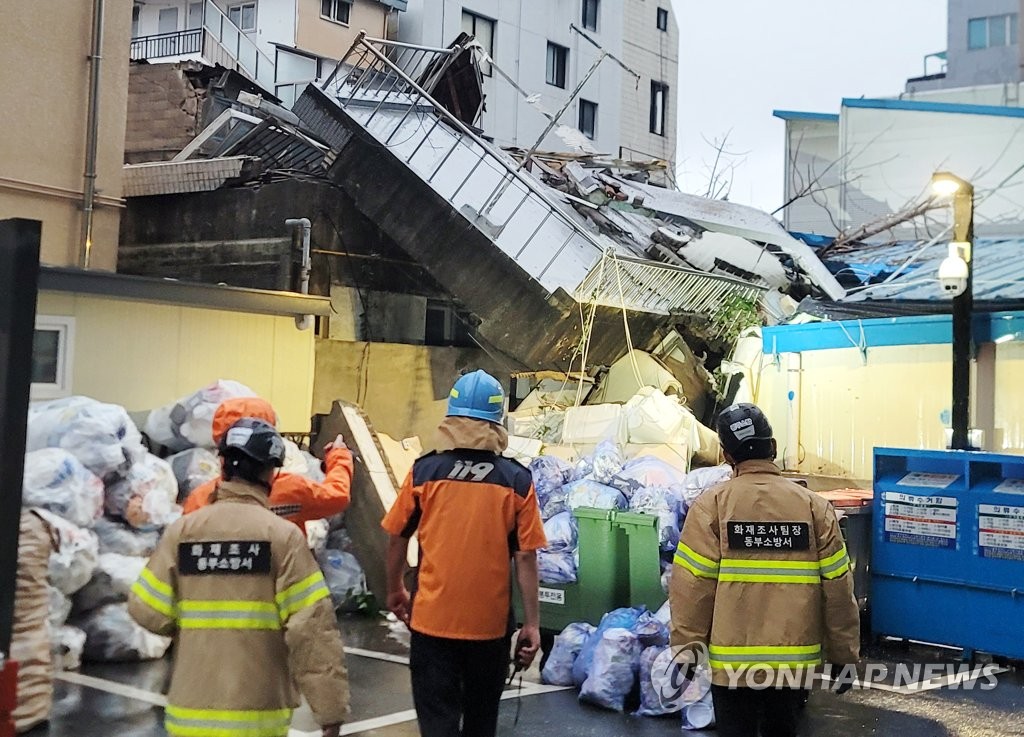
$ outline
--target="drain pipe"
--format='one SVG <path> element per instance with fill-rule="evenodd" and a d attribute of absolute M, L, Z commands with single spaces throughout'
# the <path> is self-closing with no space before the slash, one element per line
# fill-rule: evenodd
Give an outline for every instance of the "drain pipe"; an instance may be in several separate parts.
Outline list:
<path fill-rule="evenodd" d="M 311 270 L 310 242 L 311 238 L 311 221 L 307 218 L 292 218 L 285 221 L 286 227 L 293 229 L 301 227 L 302 231 L 302 248 L 300 272 L 300 284 L 299 291 L 303 294 L 308 294 Z M 313 324 L 313 315 L 305 315 L 295 318 L 296 327 L 301 330 L 309 330 Z"/>
<path fill-rule="evenodd" d="M 81 241 L 80 266 L 84 269 L 90 268 L 93 239 L 94 210 L 96 189 L 99 116 L 99 95 L 104 23 L 104 0 L 93 0 L 93 23 L 91 52 L 89 57 L 90 63 L 90 74 L 87 122 L 87 135 L 82 209 L 83 215 Z"/>

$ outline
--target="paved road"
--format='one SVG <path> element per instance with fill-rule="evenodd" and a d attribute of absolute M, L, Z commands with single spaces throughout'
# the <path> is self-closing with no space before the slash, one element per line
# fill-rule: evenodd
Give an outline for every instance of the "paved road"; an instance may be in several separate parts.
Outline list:
<path fill-rule="evenodd" d="M 877 690 L 856 691 L 840 697 L 816 691 L 809 701 L 804 735 L 841 735 L 855 737 L 1024 737 L 1024 680 L 1019 672 L 1002 673 L 998 686 L 991 691 L 936 689 L 911 694 Z M 59 682 L 52 724 L 29 733 L 34 737 L 163 737 L 161 695 L 168 674 L 167 662 L 139 664 L 93 664 Z M 370 737 L 413 737 L 418 734 L 414 720 L 406 666 L 401 662 L 407 650 L 378 620 L 344 620 L 352 685 L 353 717 L 345 732 Z M 574 691 L 543 692 L 527 680 L 522 691 L 511 689 L 502 708 L 499 733 L 503 737 L 610 737 L 624 735 L 677 737 L 680 733 L 678 718 L 653 719 L 616 714 L 578 704 Z M 294 737 L 310 736 L 315 726 L 303 710 L 298 711 L 294 725 Z M 917 653 L 917 657 L 936 658 L 935 652 Z M 215 678 L 222 677 L 211 673 L 211 688 L 216 688 Z"/>

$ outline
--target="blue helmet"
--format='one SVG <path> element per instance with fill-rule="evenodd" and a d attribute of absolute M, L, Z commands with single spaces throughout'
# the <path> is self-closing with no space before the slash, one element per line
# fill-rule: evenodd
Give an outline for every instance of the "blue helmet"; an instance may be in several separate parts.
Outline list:
<path fill-rule="evenodd" d="M 448 402 L 447 417 L 466 417 L 498 424 L 502 422 L 504 411 L 504 392 L 499 381 L 484 371 L 478 370 L 460 377 L 451 390 Z"/>

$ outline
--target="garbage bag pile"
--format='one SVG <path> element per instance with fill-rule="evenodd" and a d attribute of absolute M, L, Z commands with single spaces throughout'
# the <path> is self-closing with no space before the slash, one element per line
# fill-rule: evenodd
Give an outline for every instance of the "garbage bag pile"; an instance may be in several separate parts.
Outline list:
<path fill-rule="evenodd" d="M 580 701 L 621 713 L 629 711 L 638 716 L 658 717 L 680 714 L 684 729 L 703 729 L 714 725 L 714 713 L 710 698 L 710 672 L 706 665 L 698 665 L 690 680 L 680 683 L 673 665 L 673 654 L 669 646 L 668 602 L 654 615 L 643 607 L 618 609 L 604 615 L 596 628 L 588 623 L 570 623 L 556 638 L 541 674 L 544 684 L 578 687 Z"/>
<path fill-rule="evenodd" d="M 538 552 L 538 567 L 541 582 L 547 584 L 560 584 L 575 583 L 578 567 L 577 558 L 578 534 L 577 522 L 570 512 L 564 511 L 550 518 L 543 524 L 549 547 Z"/>
<path fill-rule="evenodd" d="M 220 460 L 214 452 L 205 448 L 192 448 L 177 453 L 167 458 L 175 477 L 177 484 L 177 503 L 181 505 L 196 488 L 219 477 L 221 472 Z"/>
<path fill-rule="evenodd" d="M 153 410 L 149 415 L 144 428 L 146 434 L 153 442 L 165 447 L 172 453 L 196 447 L 211 449 L 215 448 L 212 431 L 213 416 L 218 406 L 226 399 L 258 396 L 255 392 L 243 384 L 229 380 L 218 380 L 175 402 Z"/>
<path fill-rule="evenodd" d="M 24 505 L 39 509 L 54 533 L 56 547 L 49 561 L 51 639 L 56 661 L 70 667 L 86 660 L 134 660 L 162 657 L 171 640 L 149 635 L 127 616 L 127 592 L 156 545 L 162 528 L 180 517 L 178 480 L 169 464 L 146 451 L 142 436 L 124 408 L 80 396 L 32 405 L 29 412 L 23 491 Z"/>

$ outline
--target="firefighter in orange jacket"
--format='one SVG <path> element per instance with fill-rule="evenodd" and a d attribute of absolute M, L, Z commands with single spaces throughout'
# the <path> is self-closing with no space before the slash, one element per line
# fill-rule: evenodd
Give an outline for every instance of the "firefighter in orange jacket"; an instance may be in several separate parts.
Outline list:
<path fill-rule="evenodd" d="M 304 695 L 325 737 L 336 737 L 348 711 L 348 681 L 341 638 L 327 585 L 302 532 L 268 510 L 268 496 L 275 473 L 284 462 L 284 442 L 273 426 L 261 420 L 243 417 L 225 433 L 220 443 L 224 477 L 212 504 L 170 525 L 130 592 L 129 614 L 148 631 L 175 638 L 174 660 L 164 724 L 170 737 L 288 737 L 293 709 L 299 705 L 299 694 Z"/>
<path fill-rule="evenodd" d="M 331 517 L 345 511 L 349 504 L 353 464 L 352 453 L 339 438 L 328 445 L 325 450 L 327 472 L 324 482 L 318 483 L 300 475 L 280 472 L 274 481 L 269 500 L 271 511 L 305 529 L 305 522 Z M 276 413 L 270 403 L 258 397 L 227 399 L 217 409 L 213 419 L 213 439 L 218 445 L 229 427 L 244 416 L 260 419 L 272 425 L 276 424 Z M 185 501 L 183 511 L 188 514 L 208 505 L 221 479 L 215 479 L 194 489 Z"/>
<path fill-rule="evenodd" d="M 751 404 L 736 404 L 722 412 L 716 425 L 727 462 L 735 468 L 735 477 L 703 493 L 688 512 L 675 557 L 670 589 L 673 646 L 707 651 L 718 734 L 722 737 L 794 737 L 809 678 L 820 664 L 851 665 L 858 661 L 860 625 L 849 559 L 834 509 L 822 497 L 783 477 L 774 462 L 776 447 L 771 426 L 759 408 Z M 844 681 L 836 692 L 846 691 L 852 682 Z"/>

